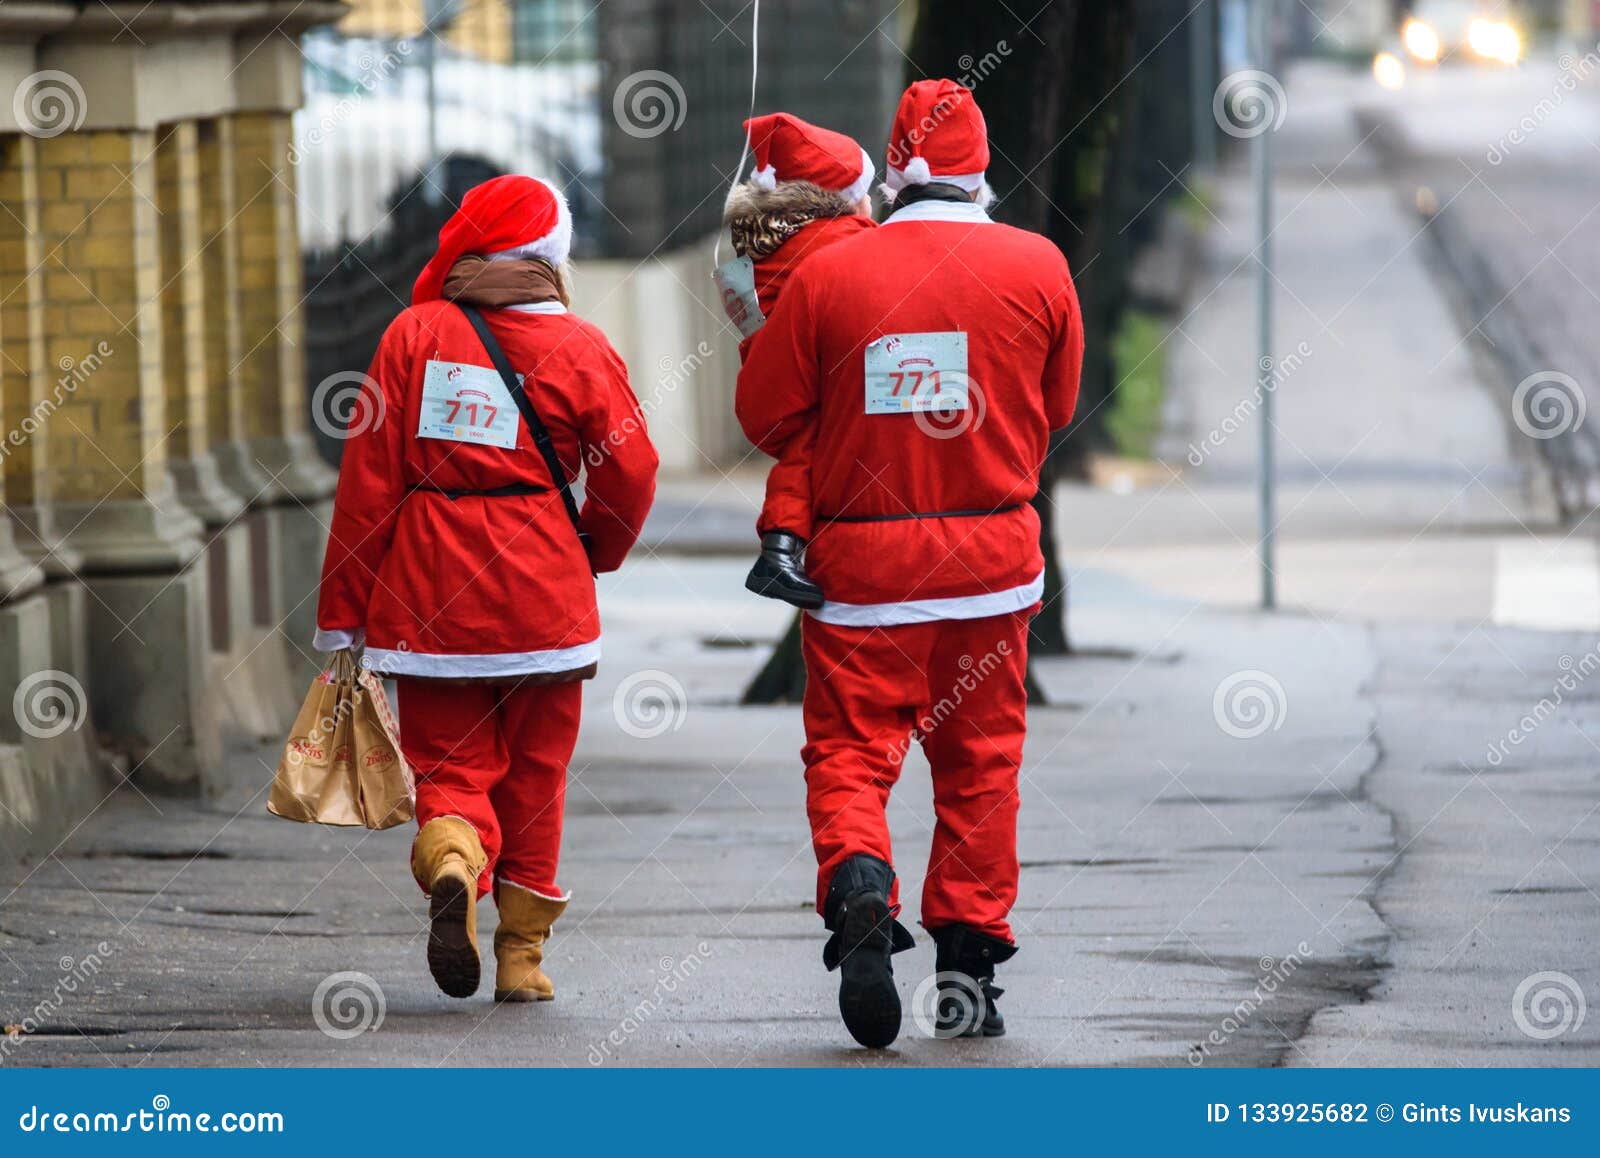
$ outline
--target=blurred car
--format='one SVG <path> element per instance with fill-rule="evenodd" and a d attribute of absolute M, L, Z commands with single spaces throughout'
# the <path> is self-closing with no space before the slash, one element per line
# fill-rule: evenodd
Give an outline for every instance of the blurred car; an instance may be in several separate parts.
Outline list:
<path fill-rule="evenodd" d="M 1522 58 L 1523 40 L 1512 4 L 1490 0 L 1417 0 L 1401 27 L 1401 44 L 1407 57 L 1415 64 L 1434 65 L 1449 58 L 1501 65 L 1513 65 Z"/>

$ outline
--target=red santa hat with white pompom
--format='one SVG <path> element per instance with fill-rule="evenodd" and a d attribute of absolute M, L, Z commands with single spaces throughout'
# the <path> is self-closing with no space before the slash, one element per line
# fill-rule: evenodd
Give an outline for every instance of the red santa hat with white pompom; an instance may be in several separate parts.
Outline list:
<path fill-rule="evenodd" d="M 752 118 L 744 122 L 756 164 L 749 178 L 752 185 L 765 190 L 775 189 L 782 182 L 805 181 L 837 194 L 852 204 L 867 195 L 876 171 L 868 153 L 851 137 L 811 124 L 787 113 L 775 113 Z"/>
<path fill-rule="evenodd" d="M 418 278 L 413 288 L 412 305 L 439 299 L 448 273 L 458 259 L 471 253 L 495 259 L 540 258 L 559 268 L 568 258 L 573 236 L 572 218 L 564 195 L 547 181 L 522 175 L 503 175 L 477 185 L 464 196 L 456 213 L 440 229 L 438 249 Z"/>
<path fill-rule="evenodd" d="M 987 205 L 993 198 L 985 179 L 990 156 L 985 120 L 969 89 L 949 79 L 930 79 L 915 82 L 905 90 L 896 113 L 886 157 L 886 178 L 881 188 L 886 199 L 892 203 L 900 190 L 908 186 L 936 183 L 948 184 L 978 194 L 978 204 Z"/>

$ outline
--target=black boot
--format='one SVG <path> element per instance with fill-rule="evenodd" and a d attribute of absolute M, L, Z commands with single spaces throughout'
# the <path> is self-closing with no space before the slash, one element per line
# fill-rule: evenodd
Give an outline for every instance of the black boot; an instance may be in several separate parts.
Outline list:
<path fill-rule="evenodd" d="M 1018 951 L 1016 946 L 961 925 L 947 925 L 929 931 L 936 945 L 936 968 L 938 984 L 935 1036 L 940 1038 L 1004 1036 L 1004 1020 L 995 1002 L 1005 992 L 993 984 L 995 966 L 1010 959 Z"/>
<path fill-rule="evenodd" d="M 841 971 L 839 1002 L 841 1015 L 852 1038 L 867 1048 L 886 1048 L 897 1038 L 901 1024 L 901 1006 L 893 975 L 891 955 L 914 945 L 911 934 L 892 917 L 888 900 L 895 876 L 891 866 L 875 857 L 859 853 L 843 862 L 833 876 L 825 903 L 825 926 L 834 933 L 823 950 L 824 965 Z"/>
<path fill-rule="evenodd" d="M 806 543 L 793 533 L 779 530 L 766 533 L 761 538 L 761 554 L 749 573 L 745 583 L 747 589 L 759 595 L 783 601 L 803 609 L 818 609 L 824 604 L 822 589 L 805 572 L 800 558 Z"/>

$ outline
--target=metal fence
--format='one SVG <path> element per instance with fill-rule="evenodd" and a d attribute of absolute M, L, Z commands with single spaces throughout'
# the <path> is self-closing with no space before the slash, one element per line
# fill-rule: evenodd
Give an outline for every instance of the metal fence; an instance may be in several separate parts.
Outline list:
<path fill-rule="evenodd" d="M 740 126 L 750 104 L 751 0 L 354 0 L 344 21 L 303 38 L 305 104 L 296 116 L 294 148 L 305 259 L 308 381 L 364 366 L 431 250 L 439 226 L 467 187 L 500 172 L 545 176 L 563 188 L 573 209 L 576 257 L 636 259 L 701 240 L 714 231 L 743 141 Z M 786 109 L 856 136 L 874 155 L 880 152 L 904 73 L 896 21 L 913 7 L 888 0 L 764 0 L 757 111 Z M 333 461 L 340 444 L 328 438 L 323 451 Z"/>

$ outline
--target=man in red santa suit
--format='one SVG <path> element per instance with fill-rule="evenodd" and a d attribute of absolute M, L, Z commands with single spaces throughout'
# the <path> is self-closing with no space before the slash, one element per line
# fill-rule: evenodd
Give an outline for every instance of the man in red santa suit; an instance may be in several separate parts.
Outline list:
<path fill-rule="evenodd" d="M 657 459 L 621 359 L 600 331 L 568 311 L 564 274 L 573 229 L 565 200 L 552 186 L 529 177 L 504 175 L 472 189 L 441 231 L 438 250 L 416 282 L 412 301 L 383 335 L 346 441 L 321 583 L 316 645 L 320 651 L 365 645 L 364 663 L 397 680 L 402 750 L 417 776 L 413 874 L 431 899 L 428 962 L 438 985 L 451 997 L 471 996 L 481 980 L 475 918 L 478 897 L 493 890 L 501 919 L 495 937 L 497 1001 L 534 1001 L 554 996 L 542 966 L 543 946 L 569 897 L 556 883 L 566 775 L 579 724 L 582 680 L 593 675 L 601 650 L 594 575 L 618 568 L 634 543 L 652 502 Z M 583 510 L 568 509 L 566 487 L 587 461 Z M 507 383 L 518 380 L 532 419 Z M 543 448 L 530 424 L 536 419 L 546 434 Z M 509 364 L 498 372 L 491 343 Z"/>
<path fill-rule="evenodd" d="M 905 91 L 894 122 L 884 189 L 894 208 L 881 227 L 817 253 L 793 278 L 753 344 L 737 381 L 736 408 L 744 432 L 765 451 L 782 451 L 797 430 L 816 428 L 810 475 L 814 532 L 806 562 L 828 597 L 804 622 L 807 805 L 818 864 L 817 904 L 831 936 L 823 960 L 841 971 L 839 1006 L 848 1030 L 861 1044 L 882 1048 L 895 1040 L 902 1019 L 890 955 L 912 944 L 901 923 L 885 809 L 907 749 L 919 741 L 931 768 L 936 822 L 919 915 L 935 942 L 943 983 L 939 1035 L 1003 1033 L 993 974 L 1017 949 L 1008 916 L 1017 896 L 1018 779 L 1024 736 L 1028 621 L 1040 606 L 1044 568 L 1033 498 L 1050 433 L 1068 425 L 1076 401 L 1083 349 L 1082 319 L 1066 260 L 1044 237 L 993 222 L 986 213 L 987 130 L 970 91 L 948 80 L 926 80 Z"/>
<path fill-rule="evenodd" d="M 824 248 L 873 227 L 869 188 L 876 171 L 867 153 L 850 137 L 811 124 L 790 114 L 778 113 L 752 118 L 744 123 L 756 164 L 749 179 L 730 191 L 723 214 L 737 256 L 716 271 L 728 316 L 741 330 L 740 358 L 747 356 L 750 340 L 774 309 L 782 288 L 804 260 Z M 795 429 L 784 446 L 767 448 L 778 458 L 768 475 L 765 501 L 757 523 L 762 553 L 745 581 L 748 590 L 804 608 L 821 607 L 823 592 L 804 571 L 803 551 L 811 535 L 810 471 L 815 429 Z"/>

